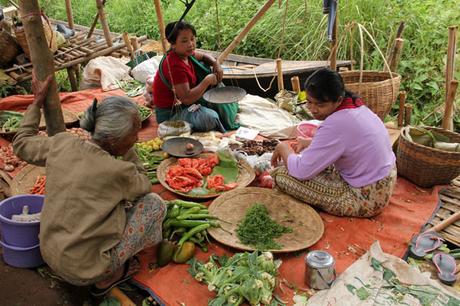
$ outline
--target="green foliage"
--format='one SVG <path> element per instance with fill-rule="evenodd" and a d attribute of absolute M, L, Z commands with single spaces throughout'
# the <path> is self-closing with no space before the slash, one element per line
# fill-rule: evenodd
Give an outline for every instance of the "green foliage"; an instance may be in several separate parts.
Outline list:
<path fill-rule="evenodd" d="M 355 22 L 362 24 L 370 33 L 383 53 L 387 53 L 392 44 L 400 21 L 404 21 L 406 25 L 403 35 L 404 43 L 402 58 L 398 71 L 403 77 L 401 88 L 408 92 L 407 102 L 413 104 L 413 124 L 439 125 L 442 115 L 442 105 L 445 99 L 445 79 L 444 75 L 447 47 L 448 25 L 458 25 L 460 19 L 459 0 L 434 0 L 414 1 L 392 0 L 349 0 L 339 2 L 339 41 L 338 59 L 354 59 L 359 65 L 361 53 L 361 45 L 358 30 L 351 24 Z M 240 54 L 274 58 L 280 54 L 283 59 L 300 60 L 324 60 L 328 58 L 330 45 L 326 38 L 327 16 L 322 13 L 322 0 L 291 0 L 282 2 L 281 6 L 276 2 L 259 21 L 233 52 Z M 262 0 L 198 0 L 186 18 L 196 27 L 200 48 L 213 50 L 223 50 L 266 1 Z M 107 2 L 106 12 L 111 30 L 117 32 L 127 31 L 139 35 L 147 35 L 155 40 L 159 38 L 157 22 L 153 1 L 149 0 L 111 0 Z M 74 19 L 77 24 L 91 25 L 96 13 L 95 1 L 79 0 L 72 0 Z M 370 39 L 365 37 L 363 46 L 364 70 L 381 70 L 384 66 L 383 61 Z M 162 7 L 165 23 L 175 20 L 181 16 L 185 8 L 181 0 L 162 0 Z M 66 20 L 65 5 L 64 1 L 40 0 L 41 5 L 49 16 L 61 20 Z M 456 79 L 460 79 L 460 56 L 457 60 Z M 286 8 L 287 12 L 284 32 L 282 26 Z M 397 104 L 391 114 L 394 118 L 398 110 Z M 455 122 L 460 123 L 460 115 L 456 113 Z M 1 4 L 7 5 L 7 0 L 0 0 Z"/>

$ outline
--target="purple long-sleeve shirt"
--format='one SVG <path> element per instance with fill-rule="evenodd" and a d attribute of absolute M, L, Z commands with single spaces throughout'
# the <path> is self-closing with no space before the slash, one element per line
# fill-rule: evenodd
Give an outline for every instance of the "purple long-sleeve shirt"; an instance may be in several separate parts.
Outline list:
<path fill-rule="evenodd" d="M 300 180 L 307 180 L 312 178 L 329 166 L 333 164 L 344 180 L 354 187 L 361 187 L 375 182 L 387 176 L 394 165 L 395 159 L 387 130 L 380 119 L 367 107 L 362 106 L 354 109 L 344 109 L 329 115 L 319 127 L 309 147 L 304 150 L 299 154 L 289 154 L 287 167 L 290 175 Z"/>

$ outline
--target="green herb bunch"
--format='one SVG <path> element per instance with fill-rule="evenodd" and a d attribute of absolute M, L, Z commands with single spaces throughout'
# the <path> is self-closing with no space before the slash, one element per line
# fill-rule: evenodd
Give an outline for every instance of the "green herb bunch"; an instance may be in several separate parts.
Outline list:
<path fill-rule="evenodd" d="M 259 250 L 268 250 L 279 249 L 283 246 L 273 240 L 279 237 L 286 233 L 291 233 L 292 229 L 279 224 L 271 219 L 267 209 L 263 204 L 256 203 L 248 209 L 244 218 L 238 225 L 237 232 L 238 237 L 243 244 L 250 245 Z"/>

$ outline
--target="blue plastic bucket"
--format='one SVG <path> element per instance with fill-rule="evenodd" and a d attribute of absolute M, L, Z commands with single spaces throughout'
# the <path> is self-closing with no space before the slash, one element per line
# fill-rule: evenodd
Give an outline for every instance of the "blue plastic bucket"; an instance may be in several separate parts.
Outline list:
<path fill-rule="evenodd" d="M 39 244 L 39 238 L 38 238 L 40 223 L 39 221 L 31 222 L 19 222 L 11 220 L 12 215 L 16 215 L 21 214 L 25 205 L 29 206 L 29 213 L 32 214 L 41 212 L 44 201 L 44 195 L 18 195 L 6 199 L 0 202 L 0 228 L 3 242 L 10 246 L 22 247 L 23 248 L 28 248 Z"/>
<path fill-rule="evenodd" d="M 23 268 L 32 268 L 37 267 L 45 263 L 44 262 L 41 256 L 39 244 L 29 247 L 18 247 L 9 245 L 2 241 L 0 243 L 2 246 L 2 253 L 4 261 L 9 265 L 14 267 Z"/>

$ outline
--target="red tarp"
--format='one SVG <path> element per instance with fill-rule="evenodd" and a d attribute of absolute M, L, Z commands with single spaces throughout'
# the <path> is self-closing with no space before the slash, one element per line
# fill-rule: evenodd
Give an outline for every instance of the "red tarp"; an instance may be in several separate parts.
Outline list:
<path fill-rule="evenodd" d="M 379 216 L 370 219 L 344 218 L 335 217 L 325 213 L 320 213 L 325 225 L 325 232 L 320 241 L 310 248 L 326 250 L 335 257 L 337 273 L 341 273 L 358 258 L 353 249 L 367 249 L 377 239 L 385 252 L 401 257 L 405 254 L 410 239 L 417 233 L 430 217 L 437 207 L 439 186 L 432 189 L 421 189 L 402 178 L 398 178 L 397 185 L 390 201 L 390 205 Z M 157 299 L 166 305 L 178 305 L 183 302 L 188 306 L 197 306 L 206 305 L 208 300 L 213 297 L 213 293 L 209 292 L 206 286 L 195 281 L 188 273 L 186 264 L 172 264 L 160 269 L 150 270 L 149 265 L 154 262 L 155 257 L 151 249 L 142 252 L 141 257 L 142 270 L 133 278 L 137 283 L 146 289 Z M 298 288 L 306 288 L 304 280 L 304 259 L 306 252 L 295 254 L 279 256 L 283 260 L 279 278 Z M 104 96 L 115 95 L 124 95 L 123 91 L 117 90 L 103 93 L 99 88 L 72 93 L 61 93 L 63 108 L 77 112 L 83 111 L 92 101 L 95 97 L 101 100 Z M 23 110 L 31 103 L 33 95 L 8 97 L 0 100 L 0 109 L 17 110 Z M 197 252 L 197 259 L 204 261 L 213 253 L 220 255 L 225 254 L 232 255 L 231 250 L 220 244 L 215 243 L 209 246 L 209 253 Z M 152 115 L 147 126 L 140 131 L 140 140 L 146 140 L 155 137 L 157 125 Z M 152 187 L 153 191 L 161 195 L 163 199 L 168 200 L 177 197 L 157 183 Z M 282 299 L 291 304 L 294 291 L 282 284 L 283 291 L 277 288 L 278 293 Z M 138 102 L 142 102 L 144 98 L 138 97 Z"/>

